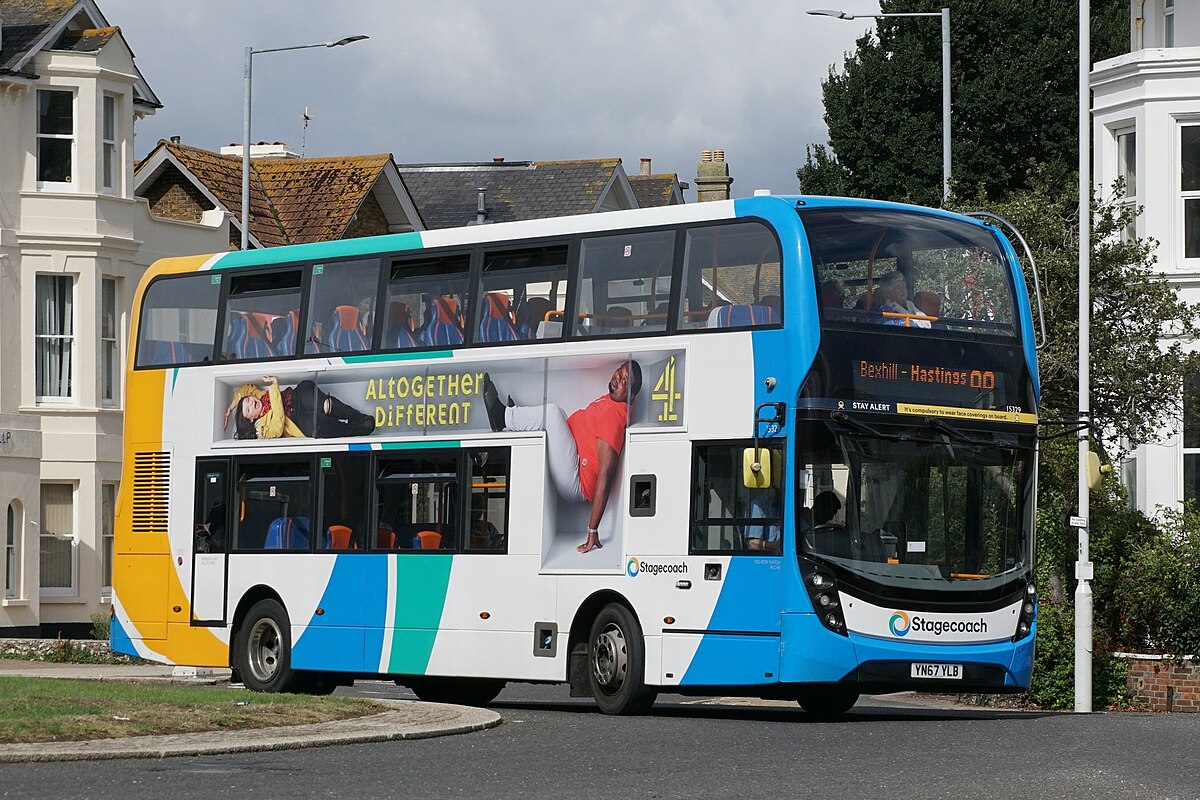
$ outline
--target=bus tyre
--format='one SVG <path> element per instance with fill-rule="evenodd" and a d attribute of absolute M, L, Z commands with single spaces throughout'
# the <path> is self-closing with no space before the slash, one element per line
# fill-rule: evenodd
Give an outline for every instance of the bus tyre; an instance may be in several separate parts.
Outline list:
<path fill-rule="evenodd" d="M 476 678 L 415 677 L 395 681 L 400 685 L 408 686 L 421 701 L 472 706 L 485 706 L 491 703 L 507 685 L 504 680 Z"/>
<path fill-rule="evenodd" d="M 591 626 L 588 642 L 588 676 L 591 692 L 600 710 L 606 714 L 625 715 L 646 713 L 654 703 L 657 693 L 644 684 L 645 660 L 644 643 L 640 626 L 631 611 L 623 605 L 614 603 L 603 607 Z"/>
<path fill-rule="evenodd" d="M 254 691 L 275 693 L 291 691 L 296 681 L 296 674 L 292 671 L 290 661 L 291 654 L 290 625 L 286 612 L 281 604 L 273 599 L 263 599 L 254 604 L 247 613 L 238 632 L 236 652 L 237 670 L 246 688 Z"/>
<path fill-rule="evenodd" d="M 838 687 L 830 687 L 807 691 L 798 697 L 798 702 L 805 712 L 816 717 L 826 719 L 838 717 L 849 711 L 855 704 L 860 696 L 859 692 L 849 689 Z"/>

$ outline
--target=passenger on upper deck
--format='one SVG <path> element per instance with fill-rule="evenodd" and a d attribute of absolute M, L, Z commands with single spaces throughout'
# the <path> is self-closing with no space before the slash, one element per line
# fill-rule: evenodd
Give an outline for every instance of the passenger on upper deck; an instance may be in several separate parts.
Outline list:
<path fill-rule="evenodd" d="M 820 289 L 821 299 L 824 308 L 844 308 L 847 299 L 848 293 L 844 283 L 839 279 L 833 278 L 823 282 Z"/>
<path fill-rule="evenodd" d="M 883 303 L 879 311 L 891 313 L 921 316 L 922 312 L 908 298 L 907 282 L 903 274 L 898 271 L 894 271 L 884 276 L 880 282 L 883 298 Z M 930 320 L 909 317 L 909 319 L 890 318 L 886 319 L 884 324 L 908 325 L 912 327 L 931 328 Z"/>

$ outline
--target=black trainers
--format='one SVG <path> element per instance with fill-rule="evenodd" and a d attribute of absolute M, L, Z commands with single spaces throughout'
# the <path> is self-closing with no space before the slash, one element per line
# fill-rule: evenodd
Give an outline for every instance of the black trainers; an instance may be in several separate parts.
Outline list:
<path fill-rule="evenodd" d="M 482 397 L 492 431 L 502 431 L 505 427 L 505 405 L 500 399 L 494 384 L 491 379 L 489 374 L 485 372 L 483 378 L 483 384 Z"/>

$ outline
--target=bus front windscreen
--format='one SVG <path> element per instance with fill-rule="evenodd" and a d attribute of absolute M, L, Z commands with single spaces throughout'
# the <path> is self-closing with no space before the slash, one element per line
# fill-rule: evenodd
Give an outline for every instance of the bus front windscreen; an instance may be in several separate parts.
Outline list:
<path fill-rule="evenodd" d="M 871 588 L 875 594 L 897 598 L 930 591 L 961 591 L 979 596 L 1004 591 L 1029 571 L 1031 556 L 1035 451 L 1025 436 L 991 430 L 964 430 L 933 419 L 914 425 L 876 424 L 836 413 L 827 419 L 803 422 L 797 479 L 799 552 L 841 568 L 850 580 Z"/>

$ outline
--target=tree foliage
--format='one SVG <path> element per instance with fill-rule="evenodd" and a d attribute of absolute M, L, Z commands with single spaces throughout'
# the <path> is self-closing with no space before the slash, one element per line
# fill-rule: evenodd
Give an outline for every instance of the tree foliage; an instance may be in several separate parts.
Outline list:
<path fill-rule="evenodd" d="M 1032 5 L 1025 0 L 880 0 L 882 13 L 931 12 L 947 5 L 951 10 L 951 54 L 953 185 L 957 194 L 999 197 L 1029 187 L 1031 158 L 1043 165 L 1043 176 L 1056 191 L 1071 183 L 1077 167 L 1078 71 L 1078 4 L 1069 0 L 1046 0 Z M 938 18 L 879 18 L 875 30 L 861 37 L 838 71 L 832 67 L 822 89 L 831 154 L 811 149 L 797 175 L 804 193 L 843 194 L 937 205 L 941 199 L 942 167 L 941 35 Z M 1093 61 L 1128 52 L 1129 6 L 1125 0 L 1093 0 L 1091 7 Z"/>

